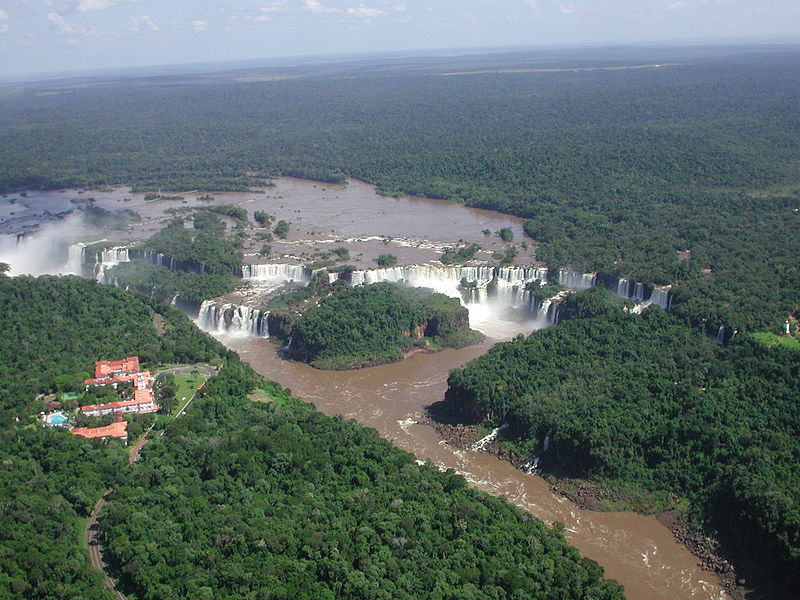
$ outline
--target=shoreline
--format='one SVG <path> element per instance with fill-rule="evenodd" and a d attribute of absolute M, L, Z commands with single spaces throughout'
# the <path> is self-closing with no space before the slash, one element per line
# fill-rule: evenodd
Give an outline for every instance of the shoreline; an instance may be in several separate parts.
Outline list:
<path fill-rule="evenodd" d="M 738 577 L 733 565 L 719 554 L 719 541 L 707 536 L 701 529 L 694 526 L 685 518 L 671 510 L 667 510 L 655 515 L 658 521 L 671 532 L 674 539 L 698 559 L 698 566 L 716 576 L 725 590 L 733 600 L 746 600 L 746 582 Z M 564 497 L 581 509 L 597 512 L 610 512 L 599 498 L 599 487 L 587 482 L 578 482 L 565 478 L 549 476 L 543 478 L 548 482 L 551 492 L 557 496 Z M 457 423 L 449 423 L 438 420 L 429 412 L 421 422 L 433 428 L 444 442 L 455 447 L 468 450 L 482 437 L 476 426 Z M 494 456 L 509 463 L 520 471 L 528 461 L 493 441 L 478 451 Z M 618 495 L 619 500 L 627 500 L 623 495 Z M 631 512 L 645 513 L 635 509 Z M 534 473 L 542 476 L 540 470 Z"/>

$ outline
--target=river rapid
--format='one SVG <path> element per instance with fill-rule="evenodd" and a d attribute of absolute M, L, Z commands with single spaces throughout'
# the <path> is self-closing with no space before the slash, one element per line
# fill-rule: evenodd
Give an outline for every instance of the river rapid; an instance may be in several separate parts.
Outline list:
<path fill-rule="evenodd" d="M 316 405 L 319 410 L 328 415 L 342 415 L 379 431 L 383 436 L 424 461 L 429 460 L 440 468 L 453 468 L 475 486 L 494 495 L 499 495 L 548 523 L 561 522 L 566 526 L 565 535 L 584 554 L 605 567 L 606 575 L 622 583 L 630 600 L 673 600 L 679 598 L 714 599 L 727 597 L 716 575 L 700 568 L 697 559 L 684 547 L 676 542 L 671 533 L 652 516 L 643 516 L 628 512 L 597 512 L 581 510 L 566 498 L 554 495 L 544 479 L 518 470 L 508 463 L 488 454 L 457 448 L 444 442 L 431 426 L 424 423 L 427 406 L 443 398 L 449 371 L 485 353 L 496 340 L 488 340 L 482 344 L 458 350 L 447 350 L 433 354 L 419 354 L 401 362 L 353 371 L 321 371 L 302 363 L 280 359 L 275 345 L 264 339 L 224 336 L 218 338 L 261 374 L 290 388 L 295 395 Z"/>

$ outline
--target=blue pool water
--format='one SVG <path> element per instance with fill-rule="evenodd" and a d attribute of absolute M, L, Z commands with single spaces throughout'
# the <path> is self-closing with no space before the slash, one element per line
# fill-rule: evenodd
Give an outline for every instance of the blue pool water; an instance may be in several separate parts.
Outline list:
<path fill-rule="evenodd" d="M 48 416 L 47 419 L 48 424 L 55 426 L 60 426 L 67 422 L 67 417 L 60 413 L 55 413 Z"/>

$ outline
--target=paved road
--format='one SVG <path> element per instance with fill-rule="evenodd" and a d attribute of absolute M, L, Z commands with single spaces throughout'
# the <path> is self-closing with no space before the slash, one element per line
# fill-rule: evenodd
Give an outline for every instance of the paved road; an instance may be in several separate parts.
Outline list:
<path fill-rule="evenodd" d="M 107 503 L 108 497 L 113 490 L 109 488 L 96 504 L 87 523 L 85 531 L 85 538 L 89 549 L 90 561 L 93 567 L 101 570 L 105 575 L 104 587 L 108 589 L 115 595 L 118 600 L 127 600 L 126 596 L 119 591 L 116 587 L 116 581 L 108 575 L 105 564 L 102 557 L 102 549 L 98 527 L 98 519 L 100 514 Z"/>

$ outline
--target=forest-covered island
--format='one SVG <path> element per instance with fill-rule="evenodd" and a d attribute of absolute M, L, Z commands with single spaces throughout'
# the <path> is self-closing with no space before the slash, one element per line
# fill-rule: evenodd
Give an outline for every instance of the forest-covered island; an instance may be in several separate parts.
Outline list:
<path fill-rule="evenodd" d="M 284 352 L 287 356 L 307 362 L 320 369 L 351 369 L 397 361 L 416 352 L 428 352 L 445 347 L 459 348 L 483 340 L 485 336 L 469 327 L 468 309 L 462 306 L 459 300 L 424 288 L 410 288 L 392 283 L 377 283 L 372 285 L 354 288 L 340 287 L 327 293 L 322 299 L 306 310 L 299 312 L 272 312 L 270 317 L 282 321 L 278 336 L 289 343 Z"/>

